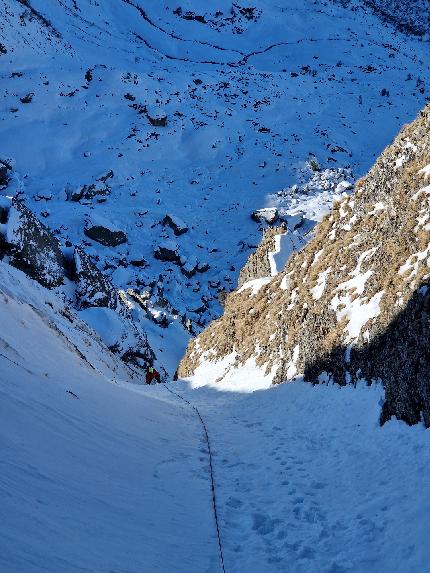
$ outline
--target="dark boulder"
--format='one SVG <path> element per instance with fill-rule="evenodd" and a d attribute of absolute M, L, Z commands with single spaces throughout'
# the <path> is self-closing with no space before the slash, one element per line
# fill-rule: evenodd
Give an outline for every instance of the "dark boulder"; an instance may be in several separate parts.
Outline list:
<path fill-rule="evenodd" d="M 10 176 L 12 171 L 12 166 L 8 161 L 4 159 L 0 159 L 0 188 L 3 188 L 7 186 L 10 180 Z"/>
<path fill-rule="evenodd" d="M 261 223 L 265 223 L 269 225 L 273 225 L 278 218 L 278 210 L 275 208 L 263 208 L 254 211 L 251 215 L 251 218 L 256 222 Z"/>
<path fill-rule="evenodd" d="M 180 218 L 170 214 L 167 214 L 164 218 L 162 222 L 164 226 L 169 226 L 173 230 L 175 235 L 179 236 L 185 233 L 189 230 L 187 225 Z"/>
<path fill-rule="evenodd" d="M 34 95 L 34 93 L 29 93 L 24 96 L 20 98 L 20 101 L 24 104 L 28 104 L 32 102 Z"/>
<path fill-rule="evenodd" d="M 110 193 L 110 189 L 105 182 L 101 181 L 100 183 L 93 183 L 89 185 L 84 185 L 80 187 L 74 191 L 70 194 L 70 200 L 76 202 L 91 203 L 95 200 L 97 203 L 101 203 L 105 202 Z"/>
<path fill-rule="evenodd" d="M 84 230 L 85 235 L 91 239 L 105 246 L 110 247 L 115 247 L 127 242 L 127 238 L 126 234 L 122 231 L 118 230 L 112 230 L 102 225 L 89 225 Z"/>
<path fill-rule="evenodd" d="M 0 187 L 6 187 L 9 181 L 9 170 L 6 165 L 4 165 L 0 163 Z"/>
<path fill-rule="evenodd" d="M 156 112 L 148 111 L 147 113 L 147 117 L 150 124 L 155 127 L 166 127 L 167 125 L 167 116 L 165 113 L 161 112 Z"/>
<path fill-rule="evenodd" d="M 160 244 L 157 248 L 154 253 L 154 257 L 159 260 L 166 262 L 172 262 L 176 264 L 180 264 L 179 248 L 177 244 L 172 241 L 165 241 L 164 243 Z"/>

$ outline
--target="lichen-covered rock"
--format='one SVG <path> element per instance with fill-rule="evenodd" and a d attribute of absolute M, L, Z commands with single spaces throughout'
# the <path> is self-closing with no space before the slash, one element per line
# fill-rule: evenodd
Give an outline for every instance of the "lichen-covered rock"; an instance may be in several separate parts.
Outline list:
<path fill-rule="evenodd" d="M 82 309 L 92 307 L 104 307 L 114 309 L 118 307 L 118 297 L 116 291 L 111 283 L 101 272 L 86 253 L 80 247 L 76 247 L 73 254 L 74 264 L 74 279 L 76 283 L 76 288 L 75 292 L 77 309 Z"/>
<path fill-rule="evenodd" d="M 65 274 L 65 266 L 63 254 L 57 239 L 34 215 L 22 202 L 14 199 L 8 214 L 5 239 L 9 252 L 11 264 L 23 271 L 29 276 L 47 288 L 53 288 L 62 284 Z"/>
<path fill-rule="evenodd" d="M 393 415 L 412 424 L 423 418 L 426 425 L 430 426 L 430 302 L 430 106 L 411 124 L 404 127 L 392 145 L 385 150 L 366 177 L 359 181 L 352 196 L 345 195 L 334 207 L 332 212 L 316 227 L 314 237 L 302 250 L 292 255 L 284 270 L 255 293 L 250 289 L 242 289 L 226 297 L 224 314 L 191 343 L 179 369 L 180 376 L 190 375 L 207 355 L 217 361 L 234 352 L 239 366 L 251 357 L 269 374 L 275 372 L 273 382 L 283 382 L 301 375 L 313 383 L 330 380 L 342 384 L 381 380 L 385 387 L 386 397 L 381 418 L 382 423 Z"/>

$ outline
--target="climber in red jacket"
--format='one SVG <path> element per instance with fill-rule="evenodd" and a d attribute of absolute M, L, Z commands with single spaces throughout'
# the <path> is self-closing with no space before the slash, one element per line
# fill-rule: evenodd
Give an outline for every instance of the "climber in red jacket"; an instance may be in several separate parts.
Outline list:
<path fill-rule="evenodd" d="M 146 384 L 150 385 L 154 379 L 157 383 L 160 383 L 160 375 L 158 371 L 154 368 L 152 367 L 153 366 L 149 367 L 146 373 Z"/>

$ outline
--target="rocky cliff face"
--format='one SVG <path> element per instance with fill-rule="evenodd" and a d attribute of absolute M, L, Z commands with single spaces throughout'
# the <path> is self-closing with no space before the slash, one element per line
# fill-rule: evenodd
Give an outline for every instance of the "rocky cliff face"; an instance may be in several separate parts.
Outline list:
<path fill-rule="evenodd" d="M 275 251 L 275 238 L 277 235 L 285 233 L 285 229 L 281 227 L 270 228 L 269 226 L 265 231 L 261 242 L 257 249 L 249 257 L 245 265 L 240 272 L 238 282 L 238 288 L 242 287 L 247 281 L 271 276 L 271 272 L 269 254 Z"/>
<path fill-rule="evenodd" d="M 10 261 L 12 265 L 18 268 L 47 288 L 59 287 L 64 281 L 64 259 L 58 239 L 39 221 L 25 204 L 17 200 L 13 200 L 8 214 L 5 240 L 9 247 Z"/>
<path fill-rule="evenodd" d="M 426 426 L 430 426 L 430 377 L 429 373 L 430 307 L 430 105 L 413 123 L 404 127 L 391 146 L 385 150 L 369 173 L 357 183 L 355 193 L 336 203 L 331 213 L 317 226 L 314 237 L 301 251 L 292 255 L 283 271 L 257 291 L 243 287 L 227 298 L 223 317 L 215 322 L 191 343 L 179 369 L 180 376 L 190 376 L 203 360 L 217 361 L 230 355 L 235 358 L 231 368 L 237 367 L 252 358 L 273 377 L 273 383 L 286 381 L 303 374 L 306 380 L 315 383 L 332 380 L 340 384 L 355 383 L 362 378 L 369 382 L 381 379 L 386 389 L 386 399 L 381 418 L 382 422 L 394 415 L 410 423 L 416 423 L 423 417 Z"/>
<path fill-rule="evenodd" d="M 154 363 L 155 356 L 139 323 L 135 321 L 131 304 L 118 292 L 85 251 L 80 246 L 63 248 L 53 233 L 41 223 L 31 210 L 19 199 L 1 198 L 0 209 L 0 259 L 22 271 L 29 277 L 48 289 L 55 289 L 59 299 L 65 303 L 65 312 L 72 322 L 74 320 L 72 308 L 81 311 L 81 315 L 106 343 L 111 351 L 120 355 L 122 360 L 134 366 L 143 368 Z"/>

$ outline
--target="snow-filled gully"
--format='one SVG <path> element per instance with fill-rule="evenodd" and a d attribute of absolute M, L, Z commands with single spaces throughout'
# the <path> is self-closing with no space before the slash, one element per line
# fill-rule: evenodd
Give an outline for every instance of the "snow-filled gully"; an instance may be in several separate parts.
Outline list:
<path fill-rule="evenodd" d="M 301 382 L 288 384 L 252 394 L 221 391 L 206 387 L 192 390 L 183 380 L 166 387 L 194 410 L 211 441 L 211 479 L 216 490 L 215 504 L 219 546 L 228 573 L 341 573 L 419 572 L 428 570 L 427 515 L 429 485 L 424 469 L 429 462 L 428 433 L 420 425 L 411 428 L 394 419 L 381 428 L 378 423 L 383 391 L 380 386 L 349 388 L 321 385 L 317 387 Z M 166 392 L 165 388 L 155 387 L 148 390 L 156 396 Z M 408 535 L 398 536 L 408 523 Z M 208 507 L 205 520 L 210 526 L 211 520 Z M 214 560 L 211 572 L 219 569 Z"/>
<path fill-rule="evenodd" d="M 207 427 L 201 414 L 197 407 L 188 400 L 178 393 L 170 389 L 167 385 L 163 385 L 164 388 L 172 394 L 176 396 L 191 407 L 195 412 L 203 429 L 209 461 L 209 468 L 211 487 L 213 512 L 216 528 L 219 551 L 221 566 L 223 573 L 226 573 L 223 550 L 221 539 L 216 497 L 216 486 L 214 477 L 212 452 Z"/>

